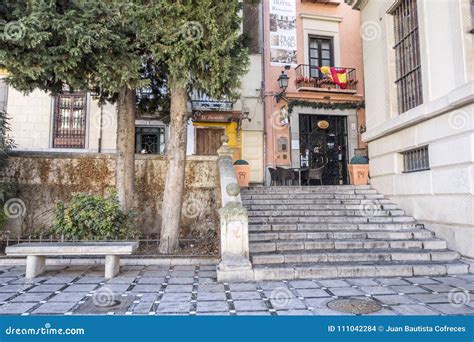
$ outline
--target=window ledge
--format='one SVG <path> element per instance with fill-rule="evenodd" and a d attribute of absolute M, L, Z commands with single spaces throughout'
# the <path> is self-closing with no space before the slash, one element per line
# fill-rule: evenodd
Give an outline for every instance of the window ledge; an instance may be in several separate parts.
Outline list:
<path fill-rule="evenodd" d="M 377 127 L 369 128 L 362 136 L 363 141 L 367 143 L 373 141 L 424 121 L 426 121 L 460 107 L 474 102 L 474 80 L 456 89 L 444 96 L 435 100 L 422 104 L 392 118 Z"/>

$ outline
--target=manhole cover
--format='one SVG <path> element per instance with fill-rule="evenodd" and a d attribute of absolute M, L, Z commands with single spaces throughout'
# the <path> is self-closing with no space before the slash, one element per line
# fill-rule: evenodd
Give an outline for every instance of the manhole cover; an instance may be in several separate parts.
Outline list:
<path fill-rule="evenodd" d="M 117 314 L 125 314 L 129 307 L 133 304 L 134 296 L 120 296 L 120 300 L 112 299 L 109 301 L 103 301 L 99 302 L 90 297 L 81 305 L 75 311 L 76 314 L 105 314 L 109 312 L 113 312 Z"/>
<path fill-rule="evenodd" d="M 381 310 L 381 305 L 371 299 L 367 298 L 368 299 L 360 298 L 344 298 L 342 299 L 336 299 L 327 303 L 327 307 L 333 310 L 345 313 L 358 314 L 366 314 L 376 312 Z"/>
<path fill-rule="evenodd" d="M 118 300 L 113 299 L 105 302 L 95 302 L 94 305 L 98 307 L 110 307 L 115 306 L 120 304 L 122 303 Z"/>

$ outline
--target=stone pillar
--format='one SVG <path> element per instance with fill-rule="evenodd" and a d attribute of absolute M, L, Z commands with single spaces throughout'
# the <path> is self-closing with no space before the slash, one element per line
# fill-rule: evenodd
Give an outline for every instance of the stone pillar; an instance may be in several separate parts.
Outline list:
<path fill-rule="evenodd" d="M 45 256 L 29 255 L 27 257 L 25 278 L 29 279 L 34 278 L 44 273 L 46 268 L 46 260 Z"/>
<path fill-rule="evenodd" d="M 229 199 L 225 206 L 219 210 L 221 230 L 221 260 L 217 268 L 217 277 L 218 281 L 251 281 L 254 279 L 252 267 L 249 258 L 248 223 L 248 218 L 247 211 L 242 205 L 237 197 L 240 193 L 240 189 L 236 182 L 227 185 L 225 189 Z"/>
<path fill-rule="evenodd" d="M 233 161 L 232 159 L 233 151 L 228 145 L 229 138 L 225 134 L 221 138 L 222 145 L 217 152 L 219 157 L 218 161 L 220 180 L 221 191 L 222 207 L 226 207 L 225 206 L 229 200 L 229 197 L 226 191 L 227 185 L 238 182 L 235 171 L 233 167 Z M 240 195 L 239 193 L 237 201 L 241 203 Z"/>
<path fill-rule="evenodd" d="M 105 278 L 108 279 L 114 278 L 119 272 L 120 270 L 120 257 L 117 255 L 106 255 L 105 262 Z"/>

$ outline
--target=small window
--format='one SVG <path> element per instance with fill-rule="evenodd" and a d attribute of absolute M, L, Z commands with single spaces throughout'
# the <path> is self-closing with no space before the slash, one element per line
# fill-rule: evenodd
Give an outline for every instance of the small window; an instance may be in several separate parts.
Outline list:
<path fill-rule="evenodd" d="M 164 127 L 136 127 L 135 132 L 135 147 L 136 153 L 147 154 L 165 154 L 165 131 Z"/>
<path fill-rule="evenodd" d="M 422 147 L 402 152 L 403 157 L 404 169 L 404 173 L 421 171 L 425 170 L 429 170 L 429 159 L 428 146 Z"/>
<path fill-rule="evenodd" d="M 87 98 L 86 93 L 69 93 L 56 96 L 55 101 L 54 123 L 53 136 L 53 148 L 85 148 L 86 124 L 86 102 Z"/>
<path fill-rule="evenodd" d="M 6 83 L 3 79 L 0 79 L 0 110 L 6 111 L 7 105 L 8 91 L 8 87 Z"/>

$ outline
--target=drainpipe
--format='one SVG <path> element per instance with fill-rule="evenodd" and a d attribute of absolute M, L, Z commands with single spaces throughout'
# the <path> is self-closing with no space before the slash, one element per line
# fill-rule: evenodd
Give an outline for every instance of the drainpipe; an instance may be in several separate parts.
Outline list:
<path fill-rule="evenodd" d="M 260 33 L 261 40 L 260 42 L 261 46 L 262 60 L 261 58 L 262 70 L 261 95 L 261 99 L 263 103 L 263 130 L 264 128 L 263 137 L 263 162 L 264 170 L 263 185 L 266 185 L 267 175 L 266 171 L 267 163 L 267 130 L 266 107 L 266 101 L 265 92 L 266 80 L 265 75 L 266 71 L 265 66 L 265 58 L 266 54 L 265 41 L 264 5 L 261 1 L 259 5 L 260 9 L 260 27 L 261 35 Z"/>
<path fill-rule="evenodd" d="M 98 153 L 101 153 L 102 149 L 102 138 L 103 114 L 103 104 L 100 104 L 100 113 L 99 130 L 98 147 Z"/>

